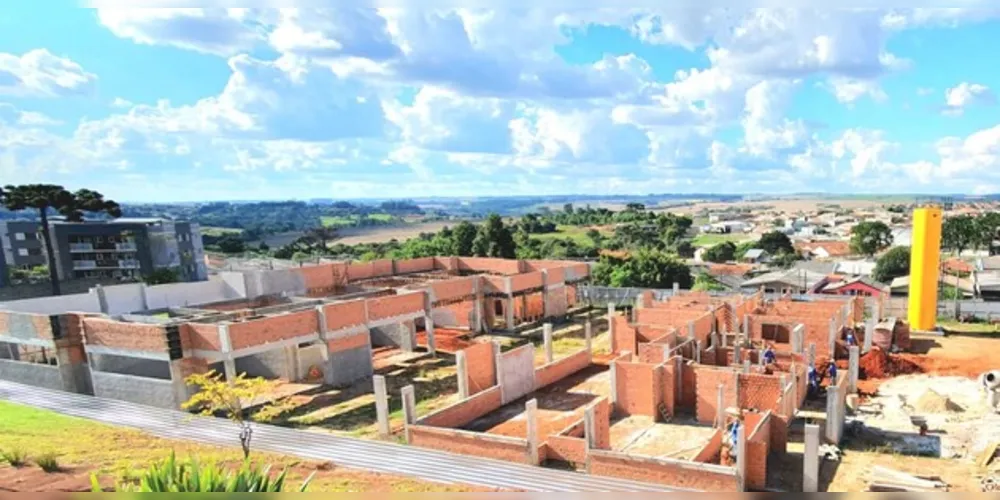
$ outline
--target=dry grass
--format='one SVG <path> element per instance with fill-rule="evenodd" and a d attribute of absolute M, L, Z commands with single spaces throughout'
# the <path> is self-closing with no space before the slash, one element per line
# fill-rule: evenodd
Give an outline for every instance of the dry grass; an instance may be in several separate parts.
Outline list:
<path fill-rule="evenodd" d="M 233 439 L 234 448 L 213 447 L 163 439 L 130 429 L 113 427 L 32 408 L 0 402 L 0 449 L 24 448 L 37 456 L 46 453 L 58 453 L 60 463 L 76 469 L 86 469 L 103 476 L 111 476 L 121 479 L 132 477 L 151 463 L 162 459 L 174 451 L 179 457 L 196 456 L 203 462 L 240 463 L 242 455 L 238 448 L 237 430 L 234 425 Z M 426 482 L 418 480 L 326 466 L 320 463 L 285 456 L 263 453 L 253 453 L 252 459 L 273 464 L 277 467 L 288 467 L 290 484 L 297 484 L 312 472 L 316 473 L 309 490 L 315 492 L 380 491 L 435 492 L 484 491 L 473 487 Z"/>

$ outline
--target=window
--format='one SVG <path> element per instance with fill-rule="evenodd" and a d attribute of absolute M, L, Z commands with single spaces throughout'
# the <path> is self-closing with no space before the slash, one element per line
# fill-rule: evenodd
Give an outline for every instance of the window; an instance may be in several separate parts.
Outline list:
<path fill-rule="evenodd" d="M 21 256 L 27 256 L 30 254 L 29 253 L 28 249 L 24 248 L 19 248 L 18 250 L 18 254 Z"/>
<path fill-rule="evenodd" d="M 26 239 L 26 235 L 27 234 L 23 233 L 18 232 L 20 233 L 15 233 L 15 239 L 18 241 L 25 241 Z"/>

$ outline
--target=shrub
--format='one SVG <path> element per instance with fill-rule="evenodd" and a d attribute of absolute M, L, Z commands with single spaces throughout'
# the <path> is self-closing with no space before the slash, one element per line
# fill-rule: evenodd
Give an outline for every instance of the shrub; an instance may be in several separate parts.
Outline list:
<path fill-rule="evenodd" d="M 228 470 L 213 463 L 199 464 L 195 458 L 180 462 L 176 460 L 175 456 L 172 452 L 170 457 L 139 474 L 138 484 L 121 484 L 118 491 L 154 492 L 281 492 L 284 486 L 287 469 L 272 478 L 270 465 L 262 467 L 246 462 L 237 470 Z M 96 476 L 91 475 L 92 492 L 102 491 Z M 303 482 L 298 491 L 304 492 L 312 478 L 312 475 Z"/>
<path fill-rule="evenodd" d="M 14 467 L 21 467 L 27 464 L 27 452 L 22 449 L 11 449 L 0 452 L 0 459 L 1 459 Z"/>
<path fill-rule="evenodd" d="M 35 462 L 42 470 L 48 473 L 57 472 L 61 470 L 61 467 L 58 462 L 58 457 L 55 453 L 49 452 L 36 457 Z"/>

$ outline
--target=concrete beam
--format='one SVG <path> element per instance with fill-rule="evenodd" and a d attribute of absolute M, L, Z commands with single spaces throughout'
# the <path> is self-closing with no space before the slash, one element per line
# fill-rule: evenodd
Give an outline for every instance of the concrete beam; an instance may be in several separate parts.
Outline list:
<path fill-rule="evenodd" d="M 820 430 L 819 426 L 814 424 L 807 424 L 805 427 L 805 448 L 803 460 L 803 492 L 818 492 Z"/>
<path fill-rule="evenodd" d="M 851 346 L 849 349 L 849 369 L 848 392 L 851 393 L 856 393 L 859 379 L 859 372 L 860 350 L 858 346 Z"/>
<path fill-rule="evenodd" d="M 830 357 L 831 360 L 835 359 L 835 351 L 838 328 L 837 327 L 835 318 L 831 318 L 829 324 L 829 336 L 828 338 Z"/>
<path fill-rule="evenodd" d="M 551 323 L 545 323 L 543 326 L 543 337 L 546 363 L 550 363 L 554 361 L 553 340 L 553 332 Z"/>
<path fill-rule="evenodd" d="M 464 350 L 456 352 L 456 362 L 459 398 L 463 400 L 469 397 L 468 376 L 467 358 L 466 354 Z"/>
<path fill-rule="evenodd" d="M 373 389 L 375 397 L 375 403 L 379 436 L 383 438 L 388 438 L 391 433 L 389 417 L 389 407 L 386 381 L 384 376 L 380 375 L 373 375 Z"/>
<path fill-rule="evenodd" d="M 528 446 L 529 463 L 536 465 L 540 465 L 540 459 L 538 451 L 539 441 L 539 431 L 537 409 L 537 399 L 531 399 L 525 404 L 526 424 L 526 435 Z"/>
<path fill-rule="evenodd" d="M 404 420 L 405 436 L 407 444 L 410 444 L 409 426 L 416 423 L 415 394 L 415 390 L 413 385 L 409 385 L 404 387 L 401 391 Z"/>

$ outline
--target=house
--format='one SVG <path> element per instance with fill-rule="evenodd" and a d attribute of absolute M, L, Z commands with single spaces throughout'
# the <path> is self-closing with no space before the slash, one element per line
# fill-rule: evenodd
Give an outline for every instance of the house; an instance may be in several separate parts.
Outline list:
<path fill-rule="evenodd" d="M 942 284 L 957 288 L 962 291 L 965 297 L 974 297 L 976 293 L 976 284 L 972 279 L 964 278 L 960 278 L 956 276 L 942 275 L 939 284 Z M 891 282 L 890 287 L 891 295 L 896 296 L 908 296 L 910 283 L 910 276 L 897 277 Z"/>
<path fill-rule="evenodd" d="M 849 243 L 845 241 L 828 240 L 830 241 L 808 241 L 796 243 L 794 248 L 806 259 L 827 259 L 848 256 L 852 254 Z"/>
<path fill-rule="evenodd" d="M 942 262 L 941 267 L 942 271 L 948 274 L 962 276 L 969 276 L 974 269 L 973 265 L 967 262 L 957 258 L 951 258 Z"/>
<path fill-rule="evenodd" d="M 895 246 L 912 246 L 912 228 L 896 228 L 892 230 L 892 238 L 893 236 L 892 245 Z"/>
<path fill-rule="evenodd" d="M 709 233 L 727 234 L 732 233 L 742 233 L 746 232 L 750 229 L 750 225 L 746 222 L 742 221 L 724 221 L 707 225 L 701 227 L 702 232 Z"/>
<path fill-rule="evenodd" d="M 837 262 L 834 271 L 836 274 L 852 276 L 869 276 L 873 274 L 877 263 L 875 261 L 859 260 L 852 261 L 850 260 L 846 260 Z"/>
<path fill-rule="evenodd" d="M 845 277 L 838 275 L 833 275 L 827 278 L 826 283 L 819 285 L 815 292 L 823 294 L 838 295 L 863 296 L 878 296 L 888 292 L 887 287 L 885 285 L 865 276 L 849 277 Z"/>
<path fill-rule="evenodd" d="M 767 273 L 743 282 L 741 288 L 745 291 L 755 291 L 761 288 L 767 293 L 780 293 L 803 294 L 813 292 L 817 285 L 824 283 L 827 278 L 826 275 L 809 271 L 796 269 L 789 269 Z"/>
<path fill-rule="evenodd" d="M 765 250 L 761 249 L 749 249 L 744 255 L 741 261 L 745 263 L 764 263 L 770 260 L 770 256 Z"/>

